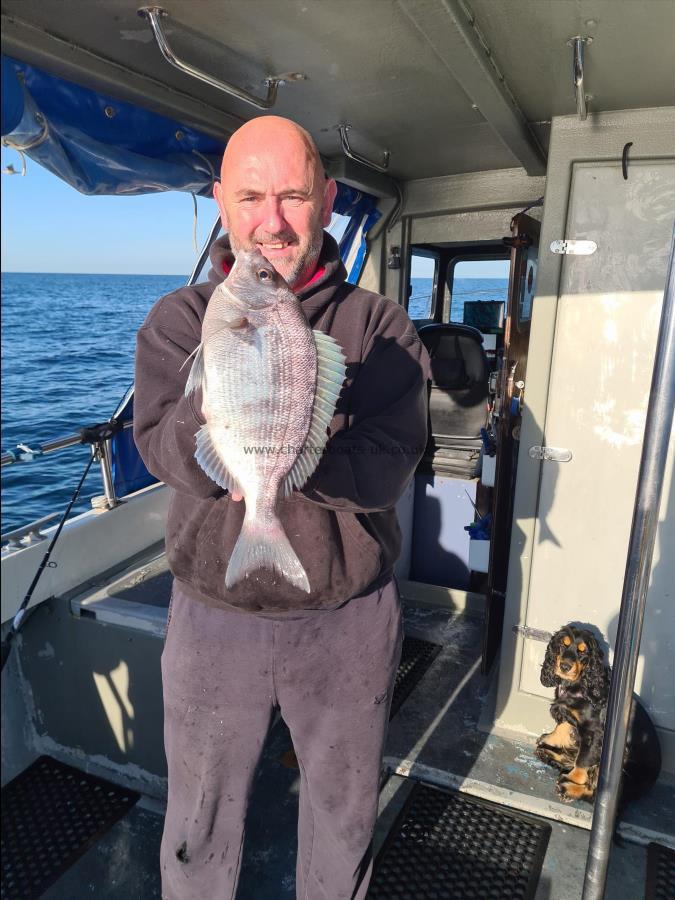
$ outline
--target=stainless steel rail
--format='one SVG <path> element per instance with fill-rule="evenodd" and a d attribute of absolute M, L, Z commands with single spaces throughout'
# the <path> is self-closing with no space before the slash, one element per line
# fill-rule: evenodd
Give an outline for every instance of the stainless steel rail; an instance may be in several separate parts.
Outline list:
<path fill-rule="evenodd" d="M 23 443 L 18 444 L 16 450 L 10 451 L 6 451 L 0 456 L 1 467 L 21 462 L 27 462 L 44 455 L 74 446 L 81 445 L 83 442 L 80 432 L 64 437 L 44 442 L 33 448 Z M 123 430 L 133 426 L 133 421 L 131 420 L 122 424 Z"/>
<path fill-rule="evenodd" d="M 338 127 L 343 151 L 347 157 L 369 168 L 381 173 L 386 173 L 389 167 L 390 155 L 388 150 L 383 150 L 383 164 L 378 164 L 364 157 L 357 154 L 351 149 L 347 135 L 352 126 L 348 124 L 340 124 Z"/>
<path fill-rule="evenodd" d="M 18 444 L 16 450 L 3 452 L 0 458 L 2 467 L 16 463 L 30 461 L 36 457 L 82 443 L 79 434 L 64 437 L 48 441 L 34 448 L 30 447 L 24 443 Z"/>
<path fill-rule="evenodd" d="M 258 109 L 265 110 L 270 109 L 276 101 L 278 86 L 288 80 L 302 80 L 305 76 L 300 73 L 291 73 L 283 78 L 268 77 L 264 82 L 267 88 L 267 96 L 263 98 L 258 97 L 225 81 L 218 79 L 180 59 L 174 52 L 169 45 L 161 23 L 162 18 L 168 17 L 167 11 L 158 5 L 138 8 L 138 15 L 148 20 L 160 51 L 168 63 L 190 76 L 219 90 L 252 105 Z"/>
<path fill-rule="evenodd" d="M 218 215 L 210 231 L 194 266 L 191 274 L 187 282 L 187 286 L 193 285 L 196 281 L 201 271 L 203 265 L 209 254 L 210 248 L 213 242 L 216 238 L 222 226 L 220 215 Z"/>
<path fill-rule="evenodd" d="M 583 900 L 603 900 L 621 781 L 622 769 L 645 607 L 658 520 L 658 516 L 675 403 L 675 233 L 674 229 L 645 427 L 645 431 L 618 624 L 615 654 L 596 799 L 584 881 Z"/>

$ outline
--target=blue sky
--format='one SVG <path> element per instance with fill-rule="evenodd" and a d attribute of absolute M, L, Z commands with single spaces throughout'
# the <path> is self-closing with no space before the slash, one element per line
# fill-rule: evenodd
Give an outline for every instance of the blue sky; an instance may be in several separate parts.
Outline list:
<path fill-rule="evenodd" d="M 126 197 L 83 195 L 28 158 L 26 177 L 2 175 L 2 244 L 1 271 L 36 272 L 154 274 L 187 275 L 192 269 L 196 254 L 193 243 L 194 210 L 192 197 L 188 193 L 172 192 Z M 198 198 L 197 245 L 201 247 L 217 215 L 217 207 L 212 199 Z M 465 265 L 464 277 L 507 277 L 508 273 L 480 262 Z M 17 152 L 2 148 L 2 169 L 11 164 L 20 172 L 21 160 Z M 422 264 L 413 266 L 412 277 L 428 277 L 434 273 Z"/>
<path fill-rule="evenodd" d="M 28 158 L 26 177 L 2 175 L 2 271 L 90 273 L 163 274 L 190 274 L 194 261 L 193 230 L 194 210 L 192 197 L 189 193 L 171 192 L 124 197 L 83 195 Z M 202 245 L 217 215 L 217 206 L 212 199 L 198 198 L 198 247 Z M 17 152 L 2 149 L 2 169 L 10 163 L 20 172 L 21 162 Z"/>

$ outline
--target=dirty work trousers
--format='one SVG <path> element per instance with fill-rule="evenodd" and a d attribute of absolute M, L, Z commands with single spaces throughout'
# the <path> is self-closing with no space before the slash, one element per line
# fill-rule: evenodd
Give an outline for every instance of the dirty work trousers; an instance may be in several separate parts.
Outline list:
<path fill-rule="evenodd" d="M 162 665 L 165 719 L 165 747 L 168 765 L 168 803 L 160 856 L 163 900 L 231 900 L 235 895 L 240 868 L 246 810 L 256 767 L 277 706 L 290 730 L 301 773 L 296 876 L 297 900 L 360 900 L 365 897 L 372 871 L 371 840 L 377 811 L 379 779 L 393 686 L 402 648 L 401 608 L 397 587 L 393 581 L 369 595 L 356 598 L 336 610 L 313 612 L 299 619 L 279 620 L 210 608 L 187 597 L 175 583 Z"/>

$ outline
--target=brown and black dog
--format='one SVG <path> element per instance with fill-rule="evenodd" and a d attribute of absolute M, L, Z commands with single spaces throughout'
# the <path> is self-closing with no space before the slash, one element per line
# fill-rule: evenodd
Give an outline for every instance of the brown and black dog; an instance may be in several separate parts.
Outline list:
<path fill-rule="evenodd" d="M 549 642 L 540 676 L 542 685 L 555 688 L 555 699 L 549 709 L 557 727 L 538 738 L 536 753 L 540 760 L 560 770 L 556 791 L 565 803 L 581 799 L 592 803 L 596 793 L 611 674 L 611 668 L 605 664 L 602 650 L 592 631 L 569 624 L 556 632 Z M 646 711 L 638 699 L 634 696 L 626 750 L 620 809 L 629 801 L 645 793 L 657 779 L 661 766 L 661 752 L 657 733 Z"/>

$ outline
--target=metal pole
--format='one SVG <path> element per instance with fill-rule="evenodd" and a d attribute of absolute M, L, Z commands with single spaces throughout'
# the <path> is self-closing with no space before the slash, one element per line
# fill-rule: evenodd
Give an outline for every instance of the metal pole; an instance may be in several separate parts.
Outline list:
<path fill-rule="evenodd" d="M 618 625 L 615 656 L 609 698 L 598 785 L 583 888 L 583 900 L 603 900 L 610 850 L 620 790 L 623 760 L 644 615 L 645 603 L 650 577 L 662 486 L 675 403 L 675 233 L 674 229 L 645 427 L 645 431 Z"/>
<path fill-rule="evenodd" d="M 115 508 L 120 502 L 116 495 L 112 470 L 112 445 L 111 440 L 106 440 L 98 444 L 94 445 L 94 451 L 100 464 L 105 497 L 107 505 L 109 509 Z"/>
<path fill-rule="evenodd" d="M 185 286 L 191 286 L 196 283 L 197 278 L 198 278 L 205 260 L 209 254 L 210 248 L 219 233 L 221 226 L 220 214 L 214 222 L 188 280 Z"/>

